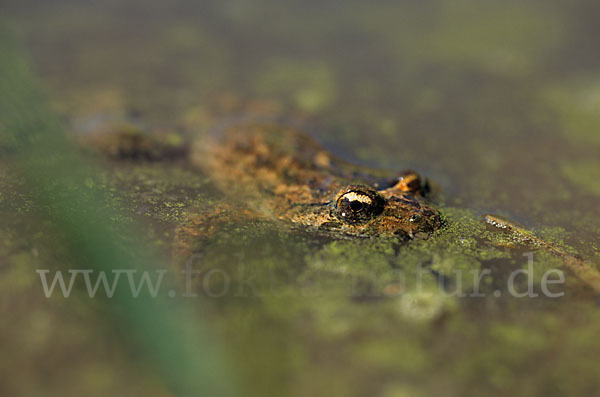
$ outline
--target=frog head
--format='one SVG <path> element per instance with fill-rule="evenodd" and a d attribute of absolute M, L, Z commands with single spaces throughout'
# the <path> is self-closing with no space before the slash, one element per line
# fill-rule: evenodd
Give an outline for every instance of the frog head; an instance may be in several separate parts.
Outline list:
<path fill-rule="evenodd" d="M 334 229 L 345 235 L 361 236 L 394 235 L 406 240 L 415 238 L 428 236 L 442 225 L 440 214 L 434 209 L 424 202 L 420 196 L 406 192 L 396 188 L 390 188 L 380 191 L 365 185 L 348 185 L 336 193 L 334 198 L 329 205 L 329 216 L 330 220 L 323 225 L 327 229 Z"/>

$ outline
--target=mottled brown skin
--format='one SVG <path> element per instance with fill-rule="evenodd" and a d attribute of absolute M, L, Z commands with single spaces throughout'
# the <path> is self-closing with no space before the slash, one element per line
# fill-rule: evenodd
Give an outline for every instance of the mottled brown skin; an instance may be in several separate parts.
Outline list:
<path fill-rule="evenodd" d="M 286 127 L 260 124 L 242 124 L 224 129 L 195 142 L 191 151 L 191 162 L 203 169 L 222 190 L 260 215 L 286 223 L 290 226 L 340 238 L 349 237 L 394 236 L 402 240 L 426 237 L 442 226 L 440 214 L 423 200 L 427 187 L 418 175 L 410 170 L 394 174 L 352 165 L 337 158 L 319 146 L 307 136 Z"/>

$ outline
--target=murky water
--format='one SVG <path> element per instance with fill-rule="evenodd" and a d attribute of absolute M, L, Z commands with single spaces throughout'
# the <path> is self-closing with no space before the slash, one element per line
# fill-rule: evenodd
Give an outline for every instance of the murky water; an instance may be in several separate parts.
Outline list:
<path fill-rule="evenodd" d="M 250 272 L 232 277 L 234 285 L 243 285 L 249 274 L 265 294 L 242 300 L 232 296 L 210 302 L 210 319 L 235 363 L 231 375 L 249 394 L 264 395 L 422 395 L 500 394 L 512 391 L 519 395 L 582 394 L 596 390 L 599 317 L 594 295 L 570 275 L 570 293 L 563 299 L 446 299 L 434 294 L 411 306 L 404 299 L 369 298 L 370 283 L 386 285 L 409 279 L 421 265 L 430 270 L 427 288 L 456 270 L 493 269 L 494 279 L 484 288 L 493 292 L 509 272 L 524 265 L 523 249 L 502 250 L 488 247 L 476 216 L 491 212 L 510 218 L 595 264 L 600 264 L 600 57 L 595 40 L 600 7 L 592 1 L 558 2 L 485 2 L 460 0 L 423 2 L 293 1 L 136 2 L 23 2 L 6 6 L 7 22 L 24 46 L 47 92 L 51 105 L 69 127 L 94 117 L 135 118 L 150 131 L 175 130 L 191 137 L 243 113 L 268 114 L 298 125 L 338 155 L 356 163 L 390 169 L 414 168 L 442 187 L 434 201 L 447 213 L 451 229 L 444 235 L 394 251 L 387 242 L 322 242 L 308 236 L 279 232 L 262 223 L 235 224 L 219 231 L 203 251 L 209 268 Z M 108 167 L 101 178 L 118 209 L 132 211 L 153 226 L 148 240 L 168 245 L 170 231 L 188 207 L 217 206 L 224 197 L 213 188 L 208 177 L 179 164 Z M 85 358 L 98 391 L 128 383 L 106 365 L 107 357 L 100 353 Z M 62 317 L 37 303 L 39 313 L 51 325 Z M 554 257 L 540 253 L 543 269 L 562 266 Z M 123 367 L 134 366 L 135 355 L 122 354 Z M 348 298 L 349 282 L 357 281 L 356 294 Z M 50 354 L 42 343 L 35 354 Z"/>

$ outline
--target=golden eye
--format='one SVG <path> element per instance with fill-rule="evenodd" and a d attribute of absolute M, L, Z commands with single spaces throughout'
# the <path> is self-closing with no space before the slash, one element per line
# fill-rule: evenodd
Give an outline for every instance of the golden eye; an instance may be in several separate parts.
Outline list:
<path fill-rule="evenodd" d="M 350 224 L 361 224 L 365 223 L 382 212 L 385 200 L 372 189 L 366 187 L 356 186 L 351 186 L 344 191 L 337 199 L 334 212 L 338 219 Z"/>

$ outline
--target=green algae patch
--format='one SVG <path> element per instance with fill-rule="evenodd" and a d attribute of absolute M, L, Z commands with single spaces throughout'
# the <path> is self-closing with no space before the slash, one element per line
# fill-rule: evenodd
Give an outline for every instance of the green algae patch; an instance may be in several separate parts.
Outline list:
<path fill-rule="evenodd" d="M 478 7 L 478 2 L 460 0 L 443 3 L 440 21 L 427 41 L 431 44 L 431 56 L 458 62 L 468 62 L 498 73 L 509 75 L 530 74 L 542 59 L 563 43 L 565 35 L 565 26 L 556 10 L 549 6 L 542 9 L 515 2 Z M 495 18 L 488 18 L 491 14 Z"/>
<path fill-rule="evenodd" d="M 260 94 L 280 98 L 285 93 L 291 93 L 294 105 L 300 109 L 309 112 L 315 112 L 320 111 L 329 106 L 336 100 L 337 91 L 335 75 L 326 63 L 316 61 L 312 62 L 298 59 L 274 58 L 268 60 L 257 79 L 256 85 Z"/>
<path fill-rule="evenodd" d="M 101 172 L 90 181 L 96 188 L 107 193 L 111 199 L 113 209 L 126 210 L 132 214 L 142 215 L 157 221 L 173 224 L 179 222 L 183 222 L 194 208 L 210 208 L 215 206 L 220 202 L 216 191 L 208 179 L 201 174 L 175 164 L 165 167 L 164 164 L 149 162 L 125 162 L 119 163 L 112 163 L 109 168 Z"/>
<path fill-rule="evenodd" d="M 584 161 L 564 163 L 561 168 L 563 175 L 572 183 L 577 186 L 582 190 L 586 191 L 600 197 L 600 166 L 598 161 L 588 160 L 584 160 Z M 600 135 L 596 131 L 596 136 Z"/>
<path fill-rule="evenodd" d="M 551 5 L 541 8 L 515 1 L 505 2 L 501 4 L 488 3 L 484 4 L 471 0 L 460 0 L 449 2 L 442 2 L 433 7 L 420 7 L 411 3 L 380 5 L 374 10 L 367 6 L 353 8 L 348 12 L 353 23 L 368 32 L 388 41 L 394 55 L 406 62 L 413 64 L 426 63 L 435 61 L 447 64 L 457 63 L 508 76 L 529 75 L 550 54 L 565 43 L 566 26 L 557 9 Z M 362 18 L 365 13 L 374 16 L 371 18 Z"/>
<path fill-rule="evenodd" d="M 418 262 L 429 261 L 434 269 L 449 275 L 454 271 L 469 272 L 479 270 L 481 261 L 499 258 L 506 258 L 507 254 L 495 247 L 482 244 L 481 236 L 487 237 L 485 227 L 481 220 L 470 211 L 466 210 L 446 207 L 443 211 L 445 223 L 445 227 L 435 233 L 430 239 L 412 242 L 402 249 L 400 256 L 405 262 L 413 265 Z"/>
<path fill-rule="evenodd" d="M 572 302 L 578 307 L 576 312 L 571 306 L 551 305 L 545 309 L 539 307 L 534 310 L 520 311 L 514 302 L 508 302 L 515 310 L 503 317 L 502 321 L 461 316 L 457 316 L 448 322 L 446 331 L 460 348 L 450 350 L 452 365 L 449 374 L 455 382 L 461 384 L 465 391 L 481 390 L 500 392 L 518 389 L 527 395 L 529 390 L 568 391 L 577 394 L 582 392 L 595 383 L 592 373 L 599 368 L 598 362 L 594 362 L 593 356 L 599 352 L 589 332 L 600 324 L 597 311 L 589 304 Z M 573 362 L 581 372 L 577 371 L 576 382 L 573 378 L 572 366 Z M 485 321 L 486 327 L 481 327 L 481 321 Z M 552 377 L 548 378 L 547 372 L 553 373 Z M 556 356 L 564 359 L 556 360 Z M 584 325 L 589 320 L 589 326 Z M 586 351 L 589 347 L 593 351 Z"/>
<path fill-rule="evenodd" d="M 596 146 L 600 145 L 600 135 L 598 132 L 598 126 L 600 123 L 600 116 L 597 110 L 600 105 L 600 78 L 596 75 L 588 75 L 569 80 L 562 85 L 552 84 L 543 87 L 540 92 L 541 99 L 558 115 L 562 133 L 567 137 L 578 142 L 590 144 Z"/>

